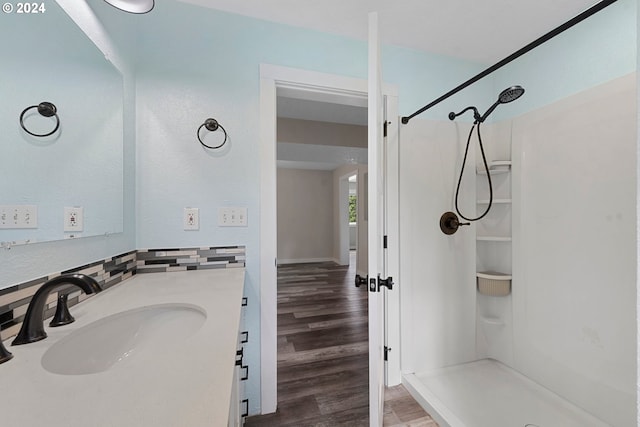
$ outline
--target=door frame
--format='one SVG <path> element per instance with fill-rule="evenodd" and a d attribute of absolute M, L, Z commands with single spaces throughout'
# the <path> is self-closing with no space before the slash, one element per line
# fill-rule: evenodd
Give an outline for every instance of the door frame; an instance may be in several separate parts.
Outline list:
<path fill-rule="evenodd" d="M 344 104 L 367 106 L 368 81 L 363 79 L 261 63 L 260 68 L 260 242 L 260 340 L 261 414 L 275 413 L 277 406 L 277 188 L 277 179 L 276 150 L 277 146 L 276 123 L 277 116 L 276 112 L 277 92 L 303 91 L 308 95 L 307 99 L 335 103 L 338 98 Z M 384 85 L 384 93 L 397 98 L 397 87 L 390 85 Z"/>
<path fill-rule="evenodd" d="M 338 177 L 338 195 L 337 199 L 338 209 L 338 217 L 339 221 L 337 225 L 338 233 L 338 252 L 336 260 L 340 265 L 349 265 L 349 260 L 351 247 L 350 242 L 350 224 L 348 219 L 349 207 L 350 184 L 349 179 L 352 176 L 358 176 L 359 170 L 355 169 Z M 356 249 L 358 244 L 357 225 L 356 226 Z M 356 189 L 356 197 L 357 195 L 357 187 Z"/>

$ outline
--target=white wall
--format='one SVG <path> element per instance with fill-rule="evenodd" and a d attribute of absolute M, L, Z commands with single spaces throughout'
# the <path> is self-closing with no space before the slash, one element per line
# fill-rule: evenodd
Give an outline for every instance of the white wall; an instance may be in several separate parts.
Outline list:
<path fill-rule="evenodd" d="M 462 226 L 455 235 L 447 236 L 439 228 L 440 216 L 447 211 L 454 211 L 454 193 L 470 124 L 414 119 L 400 130 L 400 268 L 402 363 L 402 372 L 422 372 L 475 359 L 475 226 Z M 460 192 L 460 208 L 469 215 L 475 214 L 475 167 L 472 148 L 467 164 L 464 182 Z"/>
<path fill-rule="evenodd" d="M 422 372 L 483 357 L 494 357 L 613 426 L 634 425 L 636 418 L 636 249 L 637 138 L 636 73 L 587 90 L 514 119 L 485 127 L 484 140 L 490 159 L 504 158 L 512 140 L 513 164 L 513 272 L 512 295 L 500 298 L 476 296 L 474 270 L 475 226 L 462 228 L 452 236 L 443 235 L 436 224 L 440 213 L 451 208 L 460 162 L 460 142 L 466 138 L 466 130 L 455 133 L 465 125 L 442 122 L 413 121 L 401 129 L 401 245 L 403 372 Z M 487 340 L 474 347 L 476 300 L 480 310 L 494 310 L 505 324 L 493 331 L 481 330 Z M 467 211 L 474 208 L 474 172 L 465 175 L 461 200 Z"/>
<path fill-rule="evenodd" d="M 318 262 L 334 260 L 334 203 L 333 172 L 325 171 L 277 168 L 277 180 L 278 250 L 277 255 L 279 264 L 299 262 Z"/>
<path fill-rule="evenodd" d="M 514 279 L 513 283 L 515 358 L 516 369 L 612 425 L 635 425 L 636 353 L 636 202 L 636 77 L 632 74 L 593 88 L 517 118 L 513 124 L 514 158 Z"/>

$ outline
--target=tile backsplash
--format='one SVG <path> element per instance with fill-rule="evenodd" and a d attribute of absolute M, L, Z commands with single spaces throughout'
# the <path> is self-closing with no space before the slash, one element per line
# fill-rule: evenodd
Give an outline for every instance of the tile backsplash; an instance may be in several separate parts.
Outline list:
<path fill-rule="evenodd" d="M 224 247 L 209 247 L 181 249 L 153 249 L 139 250 L 137 254 L 137 273 L 180 271 L 200 269 L 229 268 L 240 267 L 244 267 L 245 263 L 245 248 L 241 246 L 226 246 Z"/>
<path fill-rule="evenodd" d="M 3 340 L 16 335 L 20 328 L 29 303 L 39 287 L 47 281 L 63 274 L 76 273 L 85 274 L 95 279 L 104 290 L 137 274 L 144 273 L 164 272 L 219 268 L 241 268 L 245 266 L 245 246 L 223 246 L 214 247 L 155 249 L 144 249 L 132 251 L 71 269 L 54 273 L 0 290 L 0 322 L 1 336 Z M 55 312 L 58 296 L 61 292 L 68 294 L 68 306 L 71 307 L 92 296 L 85 294 L 74 286 L 70 285 L 50 294 L 47 302 L 44 318 L 52 317 Z"/>

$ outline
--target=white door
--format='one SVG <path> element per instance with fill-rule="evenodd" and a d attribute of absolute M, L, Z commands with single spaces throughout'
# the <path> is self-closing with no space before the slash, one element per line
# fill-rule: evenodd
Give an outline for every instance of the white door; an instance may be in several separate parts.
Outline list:
<path fill-rule="evenodd" d="M 384 255 L 383 244 L 384 222 L 383 196 L 384 192 L 383 170 L 384 165 L 383 146 L 384 102 L 380 69 L 380 53 L 378 35 L 378 14 L 372 11 L 369 15 L 368 107 L 368 234 L 369 320 L 369 378 L 370 426 L 382 426 L 383 417 L 384 375 L 384 294 L 379 292 L 377 279 L 379 274 L 384 275 Z"/>

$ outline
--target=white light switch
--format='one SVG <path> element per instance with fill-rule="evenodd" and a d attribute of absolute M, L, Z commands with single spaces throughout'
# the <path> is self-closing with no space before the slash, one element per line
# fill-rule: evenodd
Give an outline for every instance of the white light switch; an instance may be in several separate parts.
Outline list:
<path fill-rule="evenodd" d="M 199 208 L 184 208 L 183 219 L 183 224 L 184 230 L 199 230 Z"/>
<path fill-rule="evenodd" d="M 247 227 L 247 207 L 222 207 L 218 209 L 218 225 L 226 227 Z"/>
<path fill-rule="evenodd" d="M 64 207 L 64 232 L 78 232 L 83 230 L 83 207 Z"/>
<path fill-rule="evenodd" d="M 0 229 L 22 229 L 37 228 L 37 205 L 0 205 Z"/>

